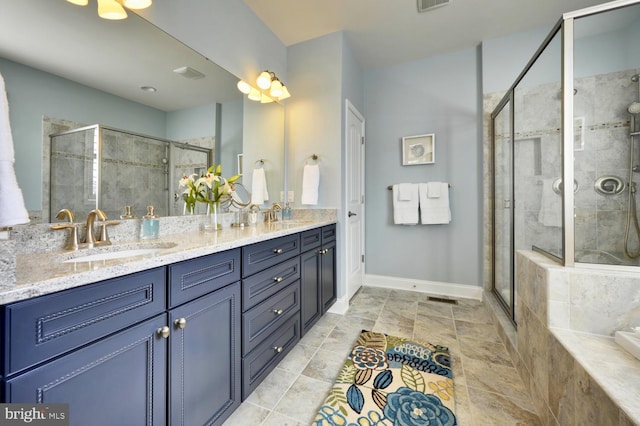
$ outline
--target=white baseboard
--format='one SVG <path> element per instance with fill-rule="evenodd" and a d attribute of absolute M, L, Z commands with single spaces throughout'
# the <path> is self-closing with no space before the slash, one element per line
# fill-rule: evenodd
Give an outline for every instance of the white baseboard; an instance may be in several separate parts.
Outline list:
<path fill-rule="evenodd" d="M 345 315 L 349 307 L 349 300 L 346 296 L 342 298 L 338 298 L 337 300 L 327 312 L 336 314 Z"/>
<path fill-rule="evenodd" d="M 432 295 L 453 298 L 461 298 L 478 300 L 482 300 L 483 294 L 483 287 L 477 286 L 449 283 L 419 280 L 367 274 L 364 277 L 364 286 L 413 291 L 432 294 Z"/>

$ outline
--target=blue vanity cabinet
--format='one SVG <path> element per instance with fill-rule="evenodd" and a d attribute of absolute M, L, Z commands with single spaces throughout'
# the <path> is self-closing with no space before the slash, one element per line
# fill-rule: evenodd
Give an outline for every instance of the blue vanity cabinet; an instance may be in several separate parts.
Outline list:
<path fill-rule="evenodd" d="M 243 294 L 242 315 L 242 400 L 246 399 L 296 344 L 300 339 L 300 310 L 301 302 L 300 279 L 300 234 L 295 234 L 247 246 L 242 248 L 243 268 L 242 290 Z"/>
<path fill-rule="evenodd" d="M 336 261 L 337 263 L 336 238 L 336 225 L 329 225 L 322 228 L 321 269 L 321 281 L 322 309 L 322 314 L 326 313 L 331 306 L 336 302 L 337 298 Z"/>
<path fill-rule="evenodd" d="M 241 404 L 240 283 L 236 282 L 169 311 L 169 321 L 171 332 L 169 339 L 169 411 L 170 425 L 219 425 Z"/>
<path fill-rule="evenodd" d="M 328 225 L 323 227 L 303 232 L 301 236 L 302 243 L 301 268 L 301 295 L 302 301 L 301 312 L 302 336 L 308 331 L 337 300 L 336 287 L 336 225 Z"/>
<path fill-rule="evenodd" d="M 156 332 L 166 324 L 166 315 L 162 314 L 24 373 L 4 381 L 5 401 L 23 403 L 68 403 L 71 426 L 102 425 L 166 425 L 166 363 L 167 351 L 166 340 Z"/>

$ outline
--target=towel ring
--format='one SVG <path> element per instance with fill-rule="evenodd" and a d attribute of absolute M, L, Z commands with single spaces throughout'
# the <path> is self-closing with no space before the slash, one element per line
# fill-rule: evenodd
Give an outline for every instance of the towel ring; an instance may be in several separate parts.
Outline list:
<path fill-rule="evenodd" d="M 317 161 L 319 158 L 317 154 L 313 154 L 305 159 L 305 164 L 308 164 L 310 160 L 313 161 Z"/>
<path fill-rule="evenodd" d="M 265 160 L 263 159 L 258 159 L 260 160 L 256 160 L 256 162 L 254 164 L 254 168 L 256 168 L 263 167 L 264 165 Z"/>

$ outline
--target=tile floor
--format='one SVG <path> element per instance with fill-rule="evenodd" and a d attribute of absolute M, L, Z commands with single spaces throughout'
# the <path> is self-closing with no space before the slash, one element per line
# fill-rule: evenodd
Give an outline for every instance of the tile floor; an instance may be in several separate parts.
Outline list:
<path fill-rule="evenodd" d="M 457 305 L 428 301 L 426 294 L 369 287 L 364 287 L 353 299 L 346 315 L 327 314 L 306 334 L 300 342 L 223 425 L 230 426 L 260 425 L 265 426 L 310 426 L 318 409 L 325 399 L 353 344 L 362 329 L 370 330 L 448 346 L 452 357 L 458 422 L 460 426 L 517 425 L 535 426 L 540 424 L 531 400 L 496 331 L 487 308 L 481 302 L 460 300 Z"/>

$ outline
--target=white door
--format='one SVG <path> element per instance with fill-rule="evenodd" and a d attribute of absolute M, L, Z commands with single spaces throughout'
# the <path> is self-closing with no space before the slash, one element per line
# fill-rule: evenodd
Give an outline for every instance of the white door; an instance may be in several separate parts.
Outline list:
<path fill-rule="evenodd" d="M 346 204 L 347 208 L 346 227 L 346 247 L 347 295 L 349 300 L 362 285 L 365 268 L 364 257 L 364 234 L 365 220 L 364 197 L 364 136 L 365 122 L 363 117 L 347 99 L 346 101 L 346 151 L 345 155 L 346 173 Z"/>

